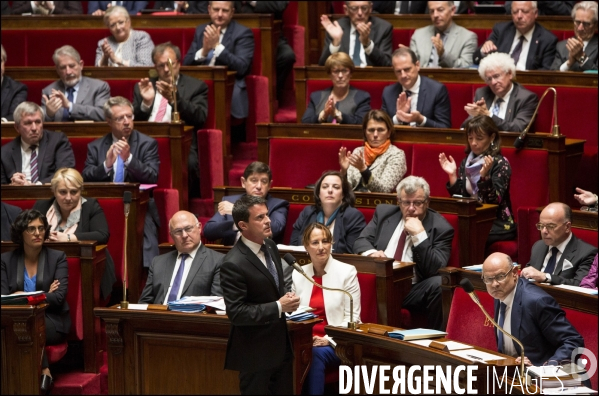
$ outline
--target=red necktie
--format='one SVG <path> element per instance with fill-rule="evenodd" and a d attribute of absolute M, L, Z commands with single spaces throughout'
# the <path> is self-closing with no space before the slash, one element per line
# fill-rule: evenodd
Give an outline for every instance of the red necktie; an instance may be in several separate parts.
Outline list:
<path fill-rule="evenodd" d="M 403 251 L 405 246 L 406 240 L 406 233 L 405 228 L 400 235 L 396 251 L 395 250 L 394 259 L 397 261 L 401 261 L 401 260 L 403 256 Z"/>
<path fill-rule="evenodd" d="M 156 122 L 163 122 L 164 116 L 165 116 L 167 107 L 168 101 L 165 97 L 162 97 L 159 107 L 154 120 Z"/>

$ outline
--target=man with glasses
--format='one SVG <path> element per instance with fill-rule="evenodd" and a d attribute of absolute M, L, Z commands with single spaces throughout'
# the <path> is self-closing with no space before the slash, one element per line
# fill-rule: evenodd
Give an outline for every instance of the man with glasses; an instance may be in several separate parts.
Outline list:
<path fill-rule="evenodd" d="M 519 277 L 510 257 L 502 253 L 493 253 L 484 261 L 482 269 L 482 277 L 488 292 L 495 300 L 494 319 L 505 331 L 519 340 L 524 346 L 525 364 L 539 366 L 546 364 L 563 364 L 572 359 L 572 353 L 575 349 L 584 347 L 584 340 L 567 319 L 564 312 L 553 298 L 540 288 Z M 496 336 L 499 352 L 516 358 L 520 362 L 521 351 L 519 346 L 497 329 Z"/>
<path fill-rule="evenodd" d="M 155 257 L 149 269 L 147 281 L 138 303 L 161 304 L 165 305 L 171 301 L 177 300 L 185 296 L 221 296 L 220 277 L 220 266 L 225 255 L 212 250 L 204 246 L 201 242 L 201 233 L 202 225 L 192 213 L 185 211 L 179 211 L 173 215 L 169 223 L 170 234 L 174 241 L 176 249 L 168 253 Z"/>
<path fill-rule="evenodd" d="M 383 19 L 371 16 L 372 6 L 372 1 L 345 1 L 343 7 L 346 16 L 334 22 L 330 21 L 329 16 L 321 15 L 321 24 L 326 31 L 325 44 L 318 64 L 323 66 L 331 54 L 338 52 L 346 52 L 353 61 L 356 67 L 375 66 L 390 66 L 392 49 L 392 25 Z"/>
<path fill-rule="evenodd" d="M 505 53 L 494 53 L 482 60 L 478 69 L 480 77 L 485 81 L 487 86 L 476 89 L 473 103 L 468 103 L 464 108 L 469 116 L 462 125 L 463 129 L 469 119 L 478 115 L 485 115 L 491 117 L 500 131 L 519 132 L 523 131 L 529 123 L 533 115 L 539 99 L 536 94 L 526 89 L 518 83 L 513 81 L 516 77 L 516 69 L 513 59 Z"/>
<path fill-rule="evenodd" d="M 541 234 L 542 240 L 536 242 L 532 248 L 530 261 L 521 272 L 522 277 L 533 281 L 555 285 L 561 284 L 578 286 L 580 282 L 588 273 L 594 258 L 597 253 L 597 248 L 579 239 L 572 233 L 571 226 L 572 211 L 568 205 L 558 202 L 547 205 L 540 214 L 539 223 L 536 225 Z"/>
<path fill-rule="evenodd" d="M 575 36 L 559 42 L 557 46 L 555 59 L 551 68 L 552 70 L 569 71 L 574 71 L 597 70 L 598 36 L 596 32 L 598 17 L 598 6 L 597 2 L 591 1 L 583 1 L 575 5 L 572 11 L 572 16 L 574 23 L 574 30 Z"/>
<path fill-rule="evenodd" d="M 364 229 L 354 244 L 354 252 L 365 256 L 394 258 L 398 261 L 414 262 L 414 276 L 411 289 L 404 301 L 404 307 L 413 313 L 426 311 L 429 328 L 442 330 L 441 276 L 437 274 L 439 269 L 447 266 L 450 256 L 454 230 L 441 214 L 428 207 L 430 187 L 422 177 L 410 176 L 401 181 L 398 186 L 398 206 L 382 204 L 377 206 L 372 220 Z"/>

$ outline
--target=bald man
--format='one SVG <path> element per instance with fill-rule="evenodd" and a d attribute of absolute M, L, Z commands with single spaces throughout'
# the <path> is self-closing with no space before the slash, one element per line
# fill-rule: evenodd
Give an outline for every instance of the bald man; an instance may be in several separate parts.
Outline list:
<path fill-rule="evenodd" d="M 530 262 L 521 272 L 522 277 L 538 282 L 542 282 L 554 285 L 564 284 L 578 286 L 580 282 L 588 273 L 598 249 L 579 239 L 572 233 L 571 226 L 572 211 L 568 205 L 557 202 L 546 206 L 540 214 L 540 221 L 536 225 L 541 234 L 542 239 L 533 245 Z"/>
<path fill-rule="evenodd" d="M 549 361 L 561 362 L 565 360 L 574 361 L 573 351 L 584 346 L 584 340 L 566 318 L 564 312 L 553 298 L 540 288 L 523 278 L 519 278 L 510 257 L 502 253 L 493 253 L 483 262 L 482 277 L 488 292 L 495 299 L 494 312 L 495 321 L 507 332 L 519 340 L 524 345 L 525 359 L 525 364 L 539 366 Z M 520 361 L 521 350 L 519 346 L 501 332 L 496 330 L 496 338 L 499 352 L 515 357 Z"/>
<path fill-rule="evenodd" d="M 149 269 L 147 281 L 140 298 L 139 303 L 166 304 L 171 301 L 177 300 L 185 296 L 222 296 L 220 284 L 220 267 L 224 255 L 207 248 L 201 244 L 201 224 L 192 213 L 185 211 L 179 211 L 173 215 L 169 223 L 170 234 L 175 243 L 176 250 L 154 258 Z"/>

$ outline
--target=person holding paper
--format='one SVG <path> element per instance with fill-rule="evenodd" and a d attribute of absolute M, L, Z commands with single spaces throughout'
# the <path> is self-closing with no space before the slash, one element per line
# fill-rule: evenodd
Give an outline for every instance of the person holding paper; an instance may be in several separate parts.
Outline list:
<path fill-rule="evenodd" d="M 201 243 L 201 231 L 202 225 L 192 213 L 185 211 L 179 211 L 173 215 L 169 223 L 170 234 L 174 241 L 176 250 L 167 253 L 154 258 L 148 272 L 147 281 L 138 303 L 161 304 L 165 305 L 169 302 L 177 300 L 185 296 L 222 296 L 220 284 L 220 267 L 224 254 L 211 250 Z"/>
<path fill-rule="evenodd" d="M 332 339 L 325 334 L 324 327 L 328 325 L 347 328 L 347 323 L 351 321 L 350 312 L 350 301 L 347 295 L 338 291 L 324 290 L 314 285 L 298 272 L 293 271 L 293 290 L 300 299 L 300 305 L 314 308 L 314 314 L 324 321 L 313 326 L 313 340 L 312 363 L 304 385 L 303 393 L 314 395 L 324 394 L 325 374 L 325 369 L 336 369 L 341 363 L 340 359 L 336 356 Z M 329 228 L 322 224 L 314 222 L 308 225 L 303 233 L 303 244 L 312 262 L 302 267 L 305 273 L 317 283 L 326 287 L 347 290 L 353 296 L 353 321 L 360 324 L 360 290 L 355 267 L 334 259 L 331 254 L 331 249 L 333 242 L 333 236 Z"/>
<path fill-rule="evenodd" d="M 447 156 L 443 152 L 439 156 L 439 162 L 443 171 L 448 174 L 449 180 L 446 186 L 450 195 L 456 194 L 465 197 L 474 197 L 481 203 L 493 204 L 497 205 L 497 218 L 494 222 L 486 243 L 486 250 L 493 243 L 497 241 L 512 240 L 516 239 L 516 225 L 513 218 L 509 188 L 510 190 L 511 167 L 508 161 L 501 153 L 501 140 L 497 126 L 490 117 L 483 115 L 472 117 L 467 123 L 465 130 L 467 139 L 467 143 L 465 151 L 468 155 L 462 161 L 458 171 L 455 161 L 451 155 Z"/>

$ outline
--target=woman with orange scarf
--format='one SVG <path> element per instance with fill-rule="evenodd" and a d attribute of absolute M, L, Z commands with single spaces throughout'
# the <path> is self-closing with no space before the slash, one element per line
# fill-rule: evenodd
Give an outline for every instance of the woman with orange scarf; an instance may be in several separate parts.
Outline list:
<path fill-rule="evenodd" d="M 371 110 L 365 116 L 363 122 L 364 139 L 365 143 L 363 147 L 358 147 L 352 152 L 348 151 L 346 147 L 341 147 L 339 151 L 339 162 L 342 174 L 346 176 L 353 190 L 369 192 L 393 193 L 406 171 L 406 161 L 404 152 L 391 143 L 394 132 L 393 123 L 387 114 L 380 110 Z"/>

